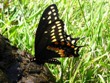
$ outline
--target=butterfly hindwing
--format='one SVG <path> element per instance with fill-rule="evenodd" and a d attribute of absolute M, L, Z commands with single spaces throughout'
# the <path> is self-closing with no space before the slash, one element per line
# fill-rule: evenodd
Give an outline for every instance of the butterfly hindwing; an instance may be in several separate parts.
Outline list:
<path fill-rule="evenodd" d="M 69 57 L 73 55 L 76 56 L 80 55 L 78 53 L 79 46 L 78 48 L 76 45 L 76 43 L 79 38 L 72 38 L 69 34 L 68 36 L 64 30 L 64 24 L 62 20 L 58 20 L 56 21 L 49 26 L 47 31 L 49 32 L 47 33 L 51 34 L 47 37 L 49 37 L 49 40 L 48 45 L 50 46 L 47 46 L 47 49 L 53 51 L 54 51 L 54 52 L 59 54 L 59 57 Z M 54 55 L 53 57 L 55 57 Z M 58 57 L 57 55 L 56 57 Z"/>

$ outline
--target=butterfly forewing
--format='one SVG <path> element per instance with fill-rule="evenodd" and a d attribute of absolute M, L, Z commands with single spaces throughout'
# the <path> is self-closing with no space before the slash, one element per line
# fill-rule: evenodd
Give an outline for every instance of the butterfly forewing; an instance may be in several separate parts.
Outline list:
<path fill-rule="evenodd" d="M 36 38 L 35 38 L 35 49 L 37 50 L 35 52 L 41 52 L 43 48 L 43 50 L 46 44 L 46 42 L 44 42 L 44 41 L 47 41 L 47 37 L 49 37 L 47 36 L 47 37 L 46 36 L 47 35 L 46 32 L 49 26 L 56 20 L 60 19 L 58 18 L 58 10 L 55 4 L 53 4 L 51 5 L 45 9 L 41 18 L 36 32 Z M 40 45 L 41 45 L 42 42 L 41 42 L 43 40 L 44 43 L 45 43 L 45 45 L 41 47 Z M 43 36 L 46 38 L 42 39 L 43 38 Z M 40 46 L 40 49 L 39 49 L 39 46 Z M 35 53 L 35 54 L 37 54 Z M 45 33 L 45 34 L 44 34 Z M 46 35 L 45 34 L 46 34 Z M 45 39 L 46 39 L 46 40 Z"/>
<path fill-rule="evenodd" d="M 58 17 L 58 10 L 55 4 L 53 4 L 51 5 L 44 10 L 46 11 L 44 11 L 39 23 L 36 34 L 37 38 L 36 36 L 37 43 L 36 41 L 37 44 L 39 42 L 41 37 L 42 37 L 42 33 L 43 34 L 46 29 L 47 31 L 48 26 L 56 20 L 60 19 Z"/>

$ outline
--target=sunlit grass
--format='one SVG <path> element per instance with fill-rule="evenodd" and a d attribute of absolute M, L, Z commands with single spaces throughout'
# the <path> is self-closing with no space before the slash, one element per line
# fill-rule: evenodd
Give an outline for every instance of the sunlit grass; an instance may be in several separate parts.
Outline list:
<path fill-rule="evenodd" d="M 33 56 L 34 54 L 34 43 L 35 33 L 41 16 L 45 8 L 54 2 L 57 6 L 59 11 L 59 16 L 64 22 L 66 26 L 66 32 L 72 36 L 73 37 L 85 37 L 85 39 L 80 39 L 82 40 L 78 41 L 78 45 L 86 45 L 86 47 L 82 48 L 80 52 L 80 57 L 76 58 L 69 58 L 59 59 L 62 63 L 62 65 L 49 65 L 47 64 L 50 69 L 55 76 L 56 76 L 57 82 L 62 83 L 109 83 L 110 81 L 110 26 L 110 1 L 108 0 L 97 0 L 99 1 L 93 0 L 88 1 L 86 0 L 81 1 L 77 0 L 61 0 L 63 1 L 57 0 L 25 0 L 18 0 L 10 1 L 9 3 L 5 0 L 6 1 L 3 5 L 3 2 L 0 2 L 0 33 L 1 33 L 5 36 L 10 39 L 11 43 L 21 49 L 30 52 Z"/>

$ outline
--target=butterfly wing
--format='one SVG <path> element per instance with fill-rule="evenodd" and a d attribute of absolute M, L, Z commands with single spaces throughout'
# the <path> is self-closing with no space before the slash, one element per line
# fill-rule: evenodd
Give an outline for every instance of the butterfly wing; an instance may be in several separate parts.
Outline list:
<path fill-rule="evenodd" d="M 53 4 L 51 5 L 44 10 L 46 11 L 44 11 L 39 23 L 36 33 L 35 44 L 35 48 L 36 52 L 35 50 L 36 57 L 42 50 L 43 49 L 44 49 L 46 45 L 48 39 L 48 35 L 47 37 L 46 34 L 47 36 L 46 31 L 50 25 L 50 24 L 54 22 L 54 21 L 59 19 L 58 14 L 58 10 L 55 4 Z M 44 39 L 41 38 L 45 37 L 44 38 Z"/>
<path fill-rule="evenodd" d="M 57 64 L 61 64 L 60 63 L 57 59 L 53 59 L 53 58 L 58 57 L 66 57 L 75 56 L 75 57 L 79 56 L 78 52 L 80 47 L 82 46 L 77 46 L 76 42 L 78 42 L 76 41 L 80 39 L 78 38 L 72 38 L 69 34 L 68 36 L 64 30 L 64 25 L 63 21 L 59 19 L 58 14 L 58 10 L 55 4 L 53 4 L 51 5 L 45 9 L 45 10 L 41 18 L 36 32 L 35 45 L 35 54 L 36 62 L 40 64 L 44 64 L 45 62 Z"/>

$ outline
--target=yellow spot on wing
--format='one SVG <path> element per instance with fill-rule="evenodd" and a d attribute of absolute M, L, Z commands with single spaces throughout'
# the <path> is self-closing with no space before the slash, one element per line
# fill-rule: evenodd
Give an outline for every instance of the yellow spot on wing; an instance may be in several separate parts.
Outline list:
<path fill-rule="evenodd" d="M 51 30 L 51 33 L 55 32 L 54 31 L 54 30 L 55 29 Z"/>
<path fill-rule="evenodd" d="M 75 41 L 73 40 L 71 42 L 73 45 Z"/>
<path fill-rule="evenodd" d="M 53 6 L 49 7 L 52 9 L 55 7 Z"/>
<path fill-rule="evenodd" d="M 64 41 L 64 39 L 61 39 L 61 41 Z"/>
<path fill-rule="evenodd" d="M 56 16 L 56 13 L 53 13 L 54 16 Z"/>
<path fill-rule="evenodd" d="M 52 21 L 51 20 L 47 23 L 50 24 L 51 24 Z"/>
<path fill-rule="evenodd" d="M 64 36 L 60 36 L 61 40 L 63 37 Z"/>
<path fill-rule="evenodd" d="M 67 40 L 70 40 L 70 37 L 67 37 Z"/>
<path fill-rule="evenodd" d="M 57 28 L 59 29 L 63 28 L 61 27 L 61 26 Z"/>
<path fill-rule="evenodd" d="M 43 32 L 46 33 L 48 33 L 48 31 Z"/>
<path fill-rule="evenodd" d="M 62 33 L 59 33 L 59 35 L 62 35 Z"/>
<path fill-rule="evenodd" d="M 50 17 L 49 15 L 48 20 L 51 19 L 51 15 Z"/>
<path fill-rule="evenodd" d="M 52 39 L 55 39 L 55 36 L 52 36 Z"/>
<path fill-rule="evenodd" d="M 58 30 L 58 32 L 61 32 L 63 30 Z"/>
<path fill-rule="evenodd" d="M 57 18 L 58 17 L 54 17 L 55 21 Z"/>
<path fill-rule="evenodd" d="M 44 20 L 45 20 L 44 16 L 43 19 Z"/>
<path fill-rule="evenodd" d="M 57 24 L 61 22 L 59 21 L 54 22 Z"/>
<path fill-rule="evenodd" d="M 49 15 L 53 12 L 49 11 L 48 14 Z"/>
<path fill-rule="evenodd" d="M 55 35 L 55 33 L 52 33 L 51 36 Z"/>
<path fill-rule="evenodd" d="M 57 26 L 60 26 L 62 24 L 57 24 Z"/>
<path fill-rule="evenodd" d="M 52 26 L 52 30 L 53 29 L 57 26 L 53 25 L 55 26 Z"/>
<path fill-rule="evenodd" d="M 56 42 L 58 40 L 54 39 L 53 38 L 52 42 Z"/>
<path fill-rule="evenodd" d="M 56 9 L 52 9 L 52 12 L 56 11 L 54 10 Z"/>

